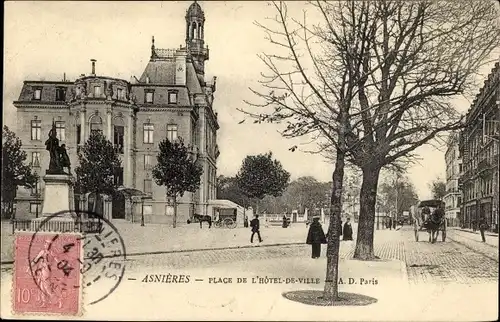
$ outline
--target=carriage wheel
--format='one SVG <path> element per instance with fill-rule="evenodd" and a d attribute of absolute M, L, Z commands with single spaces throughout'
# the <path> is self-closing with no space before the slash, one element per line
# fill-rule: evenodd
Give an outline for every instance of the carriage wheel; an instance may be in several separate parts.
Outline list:
<path fill-rule="evenodd" d="M 214 224 L 215 229 L 216 228 L 220 228 L 221 226 L 221 225 L 220 221 L 215 221 Z"/>
<path fill-rule="evenodd" d="M 228 218 L 224 220 L 224 226 L 227 228 L 231 228 L 231 229 L 236 227 L 236 223 L 230 218 Z"/>

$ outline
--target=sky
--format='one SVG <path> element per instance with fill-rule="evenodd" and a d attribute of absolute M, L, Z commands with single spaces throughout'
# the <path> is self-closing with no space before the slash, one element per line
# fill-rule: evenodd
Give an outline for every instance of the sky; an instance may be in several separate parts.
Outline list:
<path fill-rule="evenodd" d="M 91 68 L 90 58 L 97 59 L 96 71 L 98 75 L 128 79 L 132 76 L 140 77 L 150 57 L 151 37 L 155 37 L 156 48 L 176 48 L 185 43 L 185 13 L 191 2 L 43 2 L 4 2 L 5 15 L 4 26 L 4 88 L 3 109 L 4 123 L 15 130 L 15 108 L 12 103 L 19 96 L 23 80 L 62 80 L 64 72 L 67 79 L 74 80 L 82 73 L 90 74 Z M 244 100 L 255 100 L 255 96 L 250 92 L 249 87 L 257 87 L 261 72 L 265 69 L 256 54 L 272 50 L 262 30 L 255 25 L 254 21 L 265 22 L 266 17 L 273 15 L 272 8 L 264 2 L 213 1 L 200 3 L 206 15 L 205 30 L 205 42 L 210 48 L 210 59 L 206 64 L 207 81 L 217 75 L 217 90 L 215 94 L 214 108 L 218 113 L 220 128 L 218 135 L 218 142 L 221 154 L 218 160 L 218 174 L 231 176 L 236 174 L 245 156 L 272 151 L 274 155 L 292 175 L 292 179 L 302 176 L 312 176 L 321 181 L 330 181 L 334 165 L 319 155 L 305 152 L 316 148 L 303 139 L 282 139 L 275 124 L 254 124 L 250 121 L 239 124 L 245 117 L 238 109 L 248 108 Z M 427 145 L 418 149 L 421 160 L 407 172 L 421 199 L 430 198 L 429 183 L 438 177 L 443 178 L 445 173 L 444 148 L 438 149 Z M 457 100 L 457 110 L 466 111 L 471 103 L 466 99 Z M 290 12 L 300 12 L 303 4 L 299 2 L 290 2 Z M 298 145 L 299 149 L 294 152 L 289 151 L 290 146 Z"/>

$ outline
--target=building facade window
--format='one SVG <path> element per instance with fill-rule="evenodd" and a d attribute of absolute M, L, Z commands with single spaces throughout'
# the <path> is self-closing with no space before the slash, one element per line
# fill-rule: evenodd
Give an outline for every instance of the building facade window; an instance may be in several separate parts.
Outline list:
<path fill-rule="evenodd" d="M 97 115 L 95 115 L 91 118 L 90 123 L 90 129 L 91 133 L 99 132 L 102 133 L 102 118 Z"/>
<path fill-rule="evenodd" d="M 61 141 L 65 141 L 65 122 L 61 121 L 57 121 L 55 122 L 56 128 L 56 134 L 57 138 Z"/>
<path fill-rule="evenodd" d="M 115 168 L 114 173 L 114 184 L 118 186 L 123 186 L 123 167 L 117 167 L 119 168 Z"/>
<path fill-rule="evenodd" d="M 66 97 L 66 88 L 62 87 L 58 87 L 57 89 L 56 87 L 56 101 L 65 101 Z"/>
<path fill-rule="evenodd" d="M 32 120 L 31 123 L 31 140 L 41 140 L 41 120 Z"/>
<path fill-rule="evenodd" d="M 169 91 L 168 94 L 168 103 L 171 104 L 177 104 L 178 100 L 178 95 L 177 91 Z"/>
<path fill-rule="evenodd" d="M 178 136 L 178 126 L 174 124 L 171 124 L 167 125 L 167 139 L 171 142 L 177 140 Z"/>
<path fill-rule="evenodd" d="M 76 138 L 77 144 L 80 144 L 81 142 L 81 125 L 76 125 Z"/>
<path fill-rule="evenodd" d="M 36 100 L 41 100 L 42 88 L 40 87 L 36 87 L 38 88 L 34 88 L 33 99 Z"/>
<path fill-rule="evenodd" d="M 31 190 L 30 192 L 32 196 L 40 196 L 41 192 L 41 180 L 42 179 L 38 178 L 34 186 L 29 190 Z"/>
<path fill-rule="evenodd" d="M 144 192 L 147 194 L 151 194 L 152 192 L 152 180 L 150 179 L 145 179 L 144 182 Z"/>
<path fill-rule="evenodd" d="M 151 155 L 144 155 L 144 168 L 145 170 L 149 170 L 151 167 Z"/>
<path fill-rule="evenodd" d="M 31 162 L 32 166 L 40 166 L 40 152 L 32 152 Z"/>
<path fill-rule="evenodd" d="M 151 144 L 153 143 L 154 125 L 152 124 L 144 124 L 143 129 L 143 138 L 144 136 L 143 142 L 147 144 Z"/>
<path fill-rule="evenodd" d="M 117 99 L 122 100 L 125 98 L 124 91 L 122 88 L 117 88 Z"/>
<path fill-rule="evenodd" d="M 153 103 L 154 101 L 154 90 L 145 90 L 145 103 Z"/>
<path fill-rule="evenodd" d="M 94 86 L 94 97 L 98 98 L 99 97 L 100 97 L 102 92 L 101 91 L 101 86 L 97 85 L 99 86 Z"/>
<path fill-rule="evenodd" d="M 124 152 L 124 126 L 114 125 L 114 145 L 115 151 L 116 153 L 123 154 Z"/>

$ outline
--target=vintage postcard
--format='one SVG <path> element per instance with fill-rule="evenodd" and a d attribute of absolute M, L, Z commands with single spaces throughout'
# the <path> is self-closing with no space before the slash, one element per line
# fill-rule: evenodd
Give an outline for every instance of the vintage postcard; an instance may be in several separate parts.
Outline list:
<path fill-rule="evenodd" d="M 0 317 L 14 319 L 143 320 L 478 321 L 498 319 L 498 300 L 500 105 L 500 5 L 495 1 L 346 0 L 342 1 L 9 1 L 5 2 L 3 99 Z"/>

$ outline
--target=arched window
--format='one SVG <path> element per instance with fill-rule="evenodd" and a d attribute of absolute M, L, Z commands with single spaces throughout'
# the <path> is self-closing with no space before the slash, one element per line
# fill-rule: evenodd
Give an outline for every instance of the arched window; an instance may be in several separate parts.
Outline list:
<path fill-rule="evenodd" d="M 100 116 L 96 115 L 95 115 L 91 118 L 90 123 L 90 129 L 91 133 L 97 132 L 97 131 L 102 133 L 102 119 Z"/>
<path fill-rule="evenodd" d="M 191 32 L 191 37 L 189 38 L 193 39 L 195 38 L 197 27 L 196 22 L 194 22 L 192 23 Z"/>

